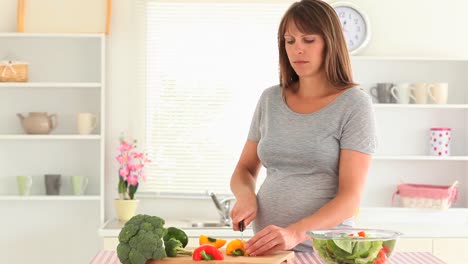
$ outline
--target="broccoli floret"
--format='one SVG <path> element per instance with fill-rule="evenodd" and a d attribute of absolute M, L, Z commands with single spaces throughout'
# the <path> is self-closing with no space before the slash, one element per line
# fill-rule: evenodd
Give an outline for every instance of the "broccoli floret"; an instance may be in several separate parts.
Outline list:
<path fill-rule="evenodd" d="M 145 264 L 147 260 L 147 258 L 139 251 L 135 249 L 132 249 L 129 254 L 129 257 L 130 263 L 135 264 Z"/>
<path fill-rule="evenodd" d="M 117 247 L 117 251 L 118 257 L 122 263 L 123 263 L 128 260 L 128 256 L 131 250 L 131 249 L 128 244 L 124 243 L 119 243 L 119 245 Z"/>
<path fill-rule="evenodd" d="M 168 257 L 177 257 L 177 255 L 192 255 L 193 253 L 192 251 L 186 250 L 183 248 L 183 244 L 178 240 L 177 240 L 174 238 L 170 238 L 170 239 L 164 242 L 165 246 L 165 252 Z"/>
<path fill-rule="evenodd" d="M 160 218 L 161 217 L 147 215 L 141 214 L 140 214 L 133 217 L 129 220 L 128 220 L 126 224 L 135 224 L 140 225 L 143 223 L 150 223 L 153 227 L 157 228 L 157 227 L 161 228 L 163 227 L 165 223 L 164 219 Z"/>
<path fill-rule="evenodd" d="M 185 248 L 188 243 L 188 237 L 186 233 L 182 230 L 174 227 L 170 227 L 168 228 L 167 229 L 167 235 L 166 233 L 163 237 L 164 242 L 168 241 L 169 239 L 174 238 L 182 243 L 182 247 Z"/>
<path fill-rule="evenodd" d="M 119 242 L 127 242 L 138 232 L 139 228 L 139 226 L 138 225 L 130 224 L 126 224 L 124 229 L 123 227 L 119 235 Z"/>
<path fill-rule="evenodd" d="M 162 237 L 168 232 L 163 228 L 164 223 L 163 219 L 155 216 L 143 215 L 136 215 L 127 222 L 122 229 L 119 235 L 119 240 L 120 242 L 117 248 L 117 254 L 121 262 L 125 264 L 145 264 L 147 260 L 152 259 L 158 260 L 166 257 L 166 253 L 163 244 Z"/>
<path fill-rule="evenodd" d="M 158 248 L 156 248 L 153 252 L 153 254 L 152 259 L 159 260 L 165 258 L 167 256 L 164 248 L 162 247 Z"/>

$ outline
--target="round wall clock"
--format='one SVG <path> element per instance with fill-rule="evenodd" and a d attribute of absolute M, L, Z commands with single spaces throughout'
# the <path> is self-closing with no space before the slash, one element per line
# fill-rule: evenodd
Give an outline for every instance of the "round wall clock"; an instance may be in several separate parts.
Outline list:
<path fill-rule="evenodd" d="M 339 18 L 342 25 L 348 49 L 350 54 L 356 54 L 366 46 L 369 42 L 371 33 L 369 20 L 367 16 L 364 11 L 355 5 L 351 3 L 347 2 L 336 2 L 331 4 L 335 10 Z"/>

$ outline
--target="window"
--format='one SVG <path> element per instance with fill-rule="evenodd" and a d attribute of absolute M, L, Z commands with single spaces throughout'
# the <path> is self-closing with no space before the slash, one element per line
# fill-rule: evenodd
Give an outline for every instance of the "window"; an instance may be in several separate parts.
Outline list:
<path fill-rule="evenodd" d="M 165 1 L 145 0 L 143 6 L 145 27 L 144 40 L 146 66 L 142 75 L 146 97 L 145 120 L 145 144 L 153 161 L 147 169 L 147 182 L 141 185 L 139 193 L 179 195 L 204 195 L 208 189 L 220 194 L 230 194 L 229 181 L 246 140 L 255 106 L 263 90 L 279 82 L 279 74 L 277 40 L 277 30 L 282 15 L 291 2 L 285 1 L 241 1 L 234 0 L 225 2 Z"/>

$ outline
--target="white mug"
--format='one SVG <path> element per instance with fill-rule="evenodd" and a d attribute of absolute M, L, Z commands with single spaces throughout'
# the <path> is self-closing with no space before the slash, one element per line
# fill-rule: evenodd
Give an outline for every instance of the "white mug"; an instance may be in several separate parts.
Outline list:
<path fill-rule="evenodd" d="M 78 133 L 82 135 L 87 135 L 89 134 L 96 128 L 97 124 L 97 116 L 91 113 L 78 113 L 77 116 L 77 125 Z"/>
<path fill-rule="evenodd" d="M 392 95 L 399 104 L 408 104 L 410 103 L 410 99 L 416 100 L 416 99 L 411 93 L 412 88 L 409 83 L 402 83 L 392 87 L 390 91 Z"/>
<path fill-rule="evenodd" d="M 448 93 L 448 83 L 434 83 L 429 86 L 429 97 L 437 104 L 445 104 L 447 103 Z"/>
<path fill-rule="evenodd" d="M 411 84 L 411 95 L 415 96 L 414 97 L 414 100 L 416 104 L 425 104 L 427 103 L 428 91 L 429 85 L 426 83 L 415 83 Z"/>

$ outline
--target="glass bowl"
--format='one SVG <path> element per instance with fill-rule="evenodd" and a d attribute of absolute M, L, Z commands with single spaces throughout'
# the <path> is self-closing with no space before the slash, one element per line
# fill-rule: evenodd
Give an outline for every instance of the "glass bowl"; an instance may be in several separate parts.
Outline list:
<path fill-rule="evenodd" d="M 306 232 L 311 237 L 314 250 L 323 262 L 329 264 L 355 263 L 360 264 L 384 264 L 391 256 L 396 244 L 398 238 L 403 234 L 398 232 L 387 230 L 348 228 L 333 228 L 335 229 L 317 230 Z"/>

